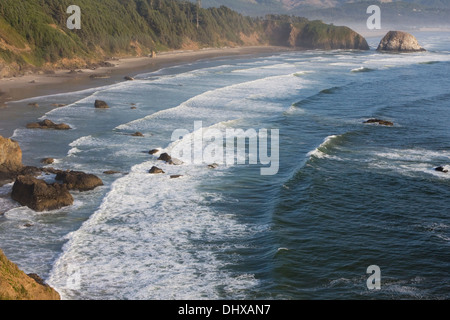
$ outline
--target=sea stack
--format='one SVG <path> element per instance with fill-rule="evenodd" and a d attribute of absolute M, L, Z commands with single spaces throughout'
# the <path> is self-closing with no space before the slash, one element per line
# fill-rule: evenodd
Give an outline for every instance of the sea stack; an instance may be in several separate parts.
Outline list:
<path fill-rule="evenodd" d="M 412 35 L 408 33 L 400 31 L 389 31 L 384 37 L 381 41 L 376 51 L 387 52 L 416 52 L 427 51 L 422 47 L 420 46 L 416 38 Z"/>

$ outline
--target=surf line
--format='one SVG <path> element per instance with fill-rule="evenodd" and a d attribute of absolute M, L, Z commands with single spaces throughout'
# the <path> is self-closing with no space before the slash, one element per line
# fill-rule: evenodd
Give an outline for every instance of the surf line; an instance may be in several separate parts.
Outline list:
<path fill-rule="evenodd" d="M 214 163 L 219 165 L 224 164 L 231 166 L 236 164 L 240 165 L 249 164 L 253 165 L 260 164 L 267 167 L 260 168 L 260 175 L 277 175 L 279 168 L 279 129 L 270 129 L 262 128 L 258 130 L 251 128 L 246 130 L 233 128 L 226 128 L 225 133 L 217 128 L 212 127 L 203 128 L 203 121 L 194 121 L 194 131 L 192 132 L 186 129 L 177 129 L 173 131 L 171 141 L 175 142 L 171 151 L 172 155 L 183 159 L 184 163 L 198 165 Z"/>

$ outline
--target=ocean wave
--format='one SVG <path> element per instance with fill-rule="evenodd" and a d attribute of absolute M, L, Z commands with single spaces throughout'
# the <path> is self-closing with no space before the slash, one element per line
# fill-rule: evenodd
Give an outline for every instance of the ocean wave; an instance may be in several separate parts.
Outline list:
<path fill-rule="evenodd" d="M 334 139 L 338 137 L 337 135 L 331 135 L 327 137 L 326 137 L 322 143 L 318 147 L 311 151 L 307 153 L 307 156 L 311 158 L 311 157 L 320 158 L 318 159 L 324 158 L 327 156 L 326 151 L 327 145 Z"/>
<path fill-rule="evenodd" d="M 286 108 L 282 103 L 269 101 L 287 97 L 295 95 L 296 90 L 303 89 L 307 81 L 289 74 L 290 75 L 272 76 L 231 85 L 215 89 L 209 90 L 187 100 L 175 107 L 159 111 L 145 117 L 116 127 L 117 130 L 142 130 L 154 127 L 155 121 L 159 121 L 160 127 L 166 121 L 175 119 L 179 122 L 193 121 L 199 119 L 210 119 L 209 125 L 227 120 L 238 119 L 252 117 L 252 119 L 259 117 L 266 117 L 271 114 L 283 112 Z"/>
<path fill-rule="evenodd" d="M 370 167 L 385 170 L 393 171 L 403 175 L 412 176 L 419 174 L 425 174 L 429 176 L 433 176 L 440 179 L 450 179 L 450 174 L 434 170 L 436 167 L 441 166 L 450 171 L 450 151 L 442 151 L 428 150 L 421 148 L 416 149 L 392 149 L 373 152 L 369 152 L 370 156 L 368 162 Z"/>
<path fill-rule="evenodd" d="M 225 261 L 217 258 L 217 254 L 226 251 L 232 243 L 239 243 L 239 239 L 249 236 L 249 230 L 246 225 L 239 224 L 231 214 L 224 214 L 211 210 L 210 203 L 227 201 L 219 194 L 205 194 L 197 191 L 197 187 L 204 177 L 216 173 L 204 167 L 186 166 L 171 166 L 152 160 L 133 167 L 129 174 L 115 181 L 100 207 L 79 230 L 71 234 L 62 254 L 55 264 L 50 277 L 49 284 L 56 288 L 65 299 L 93 298 L 136 299 L 217 299 L 223 297 L 239 297 L 242 290 L 255 286 L 259 283 L 252 274 L 233 274 L 223 269 L 233 260 Z M 171 179 L 166 175 L 152 175 L 147 173 L 149 168 L 156 164 L 168 172 L 185 175 L 185 179 Z M 70 285 L 70 275 L 68 268 L 79 271 L 80 281 L 78 288 Z M 224 292 L 216 291 L 221 286 Z"/>
<path fill-rule="evenodd" d="M 352 69 L 351 72 L 353 73 L 368 72 L 372 72 L 377 70 L 375 69 L 364 67 L 360 67 L 358 68 Z"/>

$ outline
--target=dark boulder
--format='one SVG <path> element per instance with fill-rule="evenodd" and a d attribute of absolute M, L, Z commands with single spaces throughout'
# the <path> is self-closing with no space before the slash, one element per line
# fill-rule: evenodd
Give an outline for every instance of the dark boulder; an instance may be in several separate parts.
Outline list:
<path fill-rule="evenodd" d="M 83 172 L 75 171 L 59 171 L 56 175 L 55 179 L 62 182 L 69 190 L 73 190 L 86 191 L 92 190 L 99 186 L 103 186 L 103 181 L 98 177 L 92 174 L 88 174 Z"/>
<path fill-rule="evenodd" d="M 59 209 L 73 204 L 73 198 L 65 185 L 61 185 L 57 183 L 49 184 L 42 180 L 37 179 L 31 176 L 18 176 L 13 186 L 11 198 L 24 206 L 27 206 L 33 210 L 38 211 L 38 212 Z"/>
<path fill-rule="evenodd" d="M 137 137 L 144 137 L 144 135 L 140 132 L 136 132 L 132 134 L 132 136 Z"/>
<path fill-rule="evenodd" d="M 167 153 L 163 153 L 159 156 L 158 160 L 162 160 L 163 161 L 168 162 L 172 161 L 172 157 Z"/>
<path fill-rule="evenodd" d="M 166 173 L 163 170 L 155 166 L 153 166 L 149 171 L 149 173 L 153 174 L 157 174 Z"/>
<path fill-rule="evenodd" d="M 378 119 L 370 119 L 364 122 L 365 123 L 377 123 L 381 125 L 388 126 L 393 126 L 394 124 L 394 123 L 389 121 Z"/>
<path fill-rule="evenodd" d="M 151 156 L 152 155 L 157 153 L 160 151 L 157 149 L 153 149 L 148 152 Z"/>
<path fill-rule="evenodd" d="M 448 169 L 446 169 L 442 166 L 438 166 L 440 167 L 436 167 L 435 170 L 436 171 L 446 173 L 448 173 Z"/>
<path fill-rule="evenodd" d="M 134 78 L 129 76 L 125 76 L 124 79 L 128 81 L 133 81 L 134 79 Z"/>
<path fill-rule="evenodd" d="M 104 101 L 100 100 L 95 100 L 95 103 L 94 104 L 95 108 L 100 109 L 105 109 L 109 108 L 108 104 Z"/>

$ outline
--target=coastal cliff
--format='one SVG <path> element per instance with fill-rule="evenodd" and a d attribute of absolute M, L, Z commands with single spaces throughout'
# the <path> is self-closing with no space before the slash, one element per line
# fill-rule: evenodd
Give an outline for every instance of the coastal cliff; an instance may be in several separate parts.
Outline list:
<path fill-rule="evenodd" d="M 224 6 L 217 8 L 198 8 L 195 4 L 184 1 L 158 0 L 132 0 L 128 1 L 110 0 L 100 1 L 80 0 L 76 3 L 81 9 L 81 29 L 70 30 L 66 25 L 69 16 L 66 12 L 67 8 L 58 1 L 48 0 L 30 0 L 26 1 L 2 0 L 0 4 L 0 77 L 11 77 L 33 72 L 50 73 L 57 69 L 96 68 L 99 62 L 112 57 L 153 56 L 155 52 L 175 50 L 192 50 L 210 47 L 226 47 L 279 45 L 298 48 L 315 49 L 369 49 L 363 37 L 348 28 L 329 25 L 322 22 L 287 16 L 270 15 L 263 18 L 246 17 Z"/>
<path fill-rule="evenodd" d="M 18 268 L 18 266 L 9 260 L 0 248 L 0 300 L 60 300 L 60 294 L 44 283 L 40 277 L 35 274 L 26 274 Z"/>
<path fill-rule="evenodd" d="M 281 16 L 267 16 L 268 20 L 265 23 L 265 33 L 269 38 L 269 42 L 274 45 L 279 45 L 297 48 L 308 49 L 319 49 L 328 50 L 345 49 L 370 50 L 369 46 L 365 38 L 348 27 L 329 25 L 317 20 L 311 21 L 304 18 Z"/>

